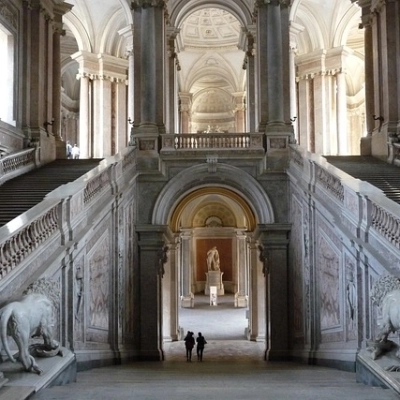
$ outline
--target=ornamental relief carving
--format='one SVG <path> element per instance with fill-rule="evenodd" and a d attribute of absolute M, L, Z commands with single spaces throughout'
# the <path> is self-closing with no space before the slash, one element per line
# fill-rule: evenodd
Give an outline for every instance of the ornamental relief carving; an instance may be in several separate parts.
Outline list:
<path fill-rule="evenodd" d="M 12 10 L 10 6 L 5 3 L 4 1 L 0 0 L 0 21 L 5 21 L 7 26 L 9 23 L 12 27 L 16 29 L 18 26 L 18 15 L 16 10 Z"/>

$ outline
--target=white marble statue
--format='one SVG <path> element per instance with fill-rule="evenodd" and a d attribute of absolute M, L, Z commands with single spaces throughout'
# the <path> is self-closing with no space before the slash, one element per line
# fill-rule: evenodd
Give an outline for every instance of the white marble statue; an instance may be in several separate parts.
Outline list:
<path fill-rule="evenodd" d="M 32 345 L 36 355 L 45 357 L 54 355 L 59 353 L 59 343 L 53 340 L 51 329 L 53 325 L 53 313 L 56 299 L 58 298 L 58 285 L 54 282 L 44 279 L 40 279 L 29 286 L 21 300 L 12 302 L 0 309 L 0 332 L 2 345 L 10 361 L 16 362 L 15 355 L 12 354 L 8 344 L 7 335 L 12 337 L 17 345 L 19 352 L 17 357 L 24 367 L 26 371 L 41 374 L 42 372 L 36 362 L 34 357 L 30 354 L 29 338 L 33 337 L 42 336 L 44 340 L 44 345 Z"/>
<path fill-rule="evenodd" d="M 213 246 L 207 253 L 207 263 L 208 271 L 219 271 L 220 269 L 220 261 L 219 254 L 217 248 L 218 247 Z"/>
<path fill-rule="evenodd" d="M 375 359 L 380 355 L 393 347 L 391 341 L 388 341 L 389 334 L 400 330 L 400 279 L 393 276 L 384 276 L 376 281 L 371 292 L 371 299 L 377 306 L 381 308 L 382 314 L 382 326 L 378 335 L 370 345 L 369 349 L 372 353 L 372 358 Z M 400 348 L 395 355 L 400 358 Z"/>

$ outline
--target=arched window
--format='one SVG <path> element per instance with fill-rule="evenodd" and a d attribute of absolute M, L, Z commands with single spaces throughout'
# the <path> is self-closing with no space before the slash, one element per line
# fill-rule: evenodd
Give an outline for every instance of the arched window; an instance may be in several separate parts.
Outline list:
<path fill-rule="evenodd" d="M 1 121 L 15 126 L 14 107 L 14 37 L 0 22 L 0 86 L 1 90 L 0 103 L 0 117 Z"/>

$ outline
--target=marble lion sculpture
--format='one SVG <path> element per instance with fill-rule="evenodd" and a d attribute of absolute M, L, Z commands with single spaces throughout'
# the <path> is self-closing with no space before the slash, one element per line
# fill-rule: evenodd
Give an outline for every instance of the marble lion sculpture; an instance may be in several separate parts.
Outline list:
<path fill-rule="evenodd" d="M 58 292 L 56 283 L 43 278 L 31 284 L 23 294 L 22 300 L 11 302 L 0 309 L 0 328 L 1 342 L 6 353 L 10 361 L 16 362 L 15 356 L 12 354 L 8 344 L 7 335 L 13 338 L 19 350 L 18 358 L 26 371 L 42 374 L 42 371 L 37 364 L 34 357 L 29 353 L 34 349 L 36 355 L 46 357 L 55 355 L 59 353 L 59 343 L 53 340 L 51 331 L 54 307 L 58 298 Z M 29 339 L 32 337 L 38 337 L 43 336 L 44 344 L 29 346 Z"/>
<path fill-rule="evenodd" d="M 388 337 L 390 333 L 394 333 L 400 329 L 400 279 L 393 276 L 384 276 L 376 281 L 371 292 L 371 299 L 377 306 L 381 308 L 382 316 L 382 326 L 380 331 L 373 344 L 373 351 L 372 356 L 374 359 L 382 353 L 391 349 L 393 344 L 391 341 L 388 341 Z M 400 358 L 400 348 L 395 355 Z"/>

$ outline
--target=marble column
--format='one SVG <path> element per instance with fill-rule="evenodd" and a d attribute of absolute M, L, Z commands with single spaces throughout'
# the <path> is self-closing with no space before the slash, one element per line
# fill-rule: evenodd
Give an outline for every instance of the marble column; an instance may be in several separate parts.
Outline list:
<path fill-rule="evenodd" d="M 162 303 L 162 280 L 165 269 L 164 265 L 167 260 L 167 255 L 164 236 L 165 226 L 143 225 L 136 225 L 136 231 L 138 236 L 139 260 L 136 277 L 137 281 L 137 287 L 141 288 L 138 298 L 139 303 L 136 309 L 136 332 L 139 345 L 137 352 L 138 360 L 163 360 L 162 341 L 162 312 L 163 308 Z"/>
<path fill-rule="evenodd" d="M 190 113 L 191 107 L 192 93 L 181 92 L 179 93 L 180 107 L 180 133 L 191 133 L 190 124 Z"/>
<path fill-rule="evenodd" d="M 234 96 L 236 105 L 235 110 L 235 118 L 236 132 L 240 133 L 244 133 L 245 131 L 245 110 L 246 108 L 244 100 L 244 94 L 245 93 L 242 92 L 238 93 L 234 93 L 233 96 Z"/>
<path fill-rule="evenodd" d="M 248 303 L 247 291 L 246 290 L 248 284 L 247 279 L 247 272 L 248 268 L 247 259 L 247 237 L 244 232 L 240 231 L 236 231 L 237 267 L 237 291 L 235 294 L 235 307 L 247 307 Z"/>
<path fill-rule="evenodd" d="M 135 135 L 139 135 L 139 150 L 143 149 L 140 138 L 143 134 L 149 136 L 144 143 L 147 150 L 156 150 L 156 137 L 160 133 L 165 133 L 164 118 L 164 103 L 165 99 L 164 88 L 164 81 L 165 29 L 164 9 L 166 2 L 163 0 L 132 0 L 132 5 L 134 16 L 134 21 L 135 33 L 134 37 L 135 71 L 134 77 L 135 94 L 134 98 L 135 118 Z M 152 135 L 154 144 L 150 144 L 149 139 Z"/>
<path fill-rule="evenodd" d="M 371 155 L 371 142 L 374 125 L 374 121 L 373 117 L 374 113 L 374 81 L 373 68 L 374 64 L 373 55 L 373 41 L 371 21 L 370 0 L 369 0 L 367 5 L 362 7 L 362 23 L 364 30 L 364 46 L 365 82 L 365 109 L 366 131 L 366 137 L 361 138 L 361 149 L 360 151 L 361 155 Z"/>
<path fill-rule="evenodd" d="M 177 54 L 175 51 L 175 42 L 176 36 L 180 31 L 174 27 L 172 27 L 167 30 L 168 40 L 168 49 L 167 56 L 168 54 L 167 71 L 167 94 L 166 98 L 167 102 L 166 109 L 167 109 L 166 120 L 166 131 L 171 134 L 178 132 L 175 118 L 178 104 L 176 84 L 176 72 L 179 64 L 177 64 Z"/>
<path fill-rule="evenodd" d="M 181 271 L 180 275 L 181 279 L 181 291 L 180 295 L 181 299 L 181 307 L 188 308 L 194 308 L 194 295 L 192 291 L 193 274 L 192 265 L 192 231 L 184 231 L 181 235 L 181 261 L 180 263 L 181 267 Z"/>
<path fill-rule="evenodd" d="M 267 50 L 268 90 L 268 124 L 283 124 L 283 57 L 281 24 L 280 1 L 276 0 L 271 0 L 267 7 Z"/>
<path fill-rule="evenodd" d="M 266 351 L 265 356 L 266 360 L 283 360 L 288 358 L 289 354 L 288 297 L 288 249 L 290 226 L 283 224 L 259 225 L 260 237 L 259 256 L 263 263 L 263 268 L 266 290 L 266 300 L 267 304 L 266 315 L 266 326 L 268 330 L 266 344 Z"/>
<path fill-rule="evenodd" d="M 120 152 L 125 149 L 128 144 L 129 135 L 128 134 L 130 128 L 127 127 L 127 119 L 128 119 L 126 106 L 127 100 L 127 86 L 126 81 L 119 79 L 118 78 L 114 84 L 114 89 L 115 93 L 114 98 L 115 120 L 114 134 L 115 138 L 114 142 L 116 143 L 112 147 L 111 154 L 115 154 Z"/>
<path fill-rule="evenodd" d="M 249 301 L 249 340 L 265 342 L 266 338 L 266 288 L 263 273 L 263 267 L 258 254 L 258 243 L 252 239 L 248 245 L 249 257 L 250 286 Z"/>
<path fill-rule="evenodd" d="M 246 68 L 247 88 L 246 127 L 246 132 L 256 132 L 256 127 L 258 124 L 256 109 L 256 93 L 255 76 L 254 41 L 254 35 L 250 31 L 247 35 L 248 42 L 247 46 L 246 58 L 244 66 Z"/>
<path fill-rule="evenodd" d="M 168 260 L 165 266 L 165 272 L 162 283 L 163 293 L 163 341 L 174 341 L 179 340 L 179 336 L 178 313 L 179 305 L 178 301 L 179 297 L 178 284 L 178 270 L 179 264 L 178 260 L 179 254 L 179 237 L 177 237 L 168 243 Z"/>
<path fill-rule="evenodd" d="M 256 4 L 257 18 L 257 36 L 256 41 L 257 45 L 256 52 L 256 67 L 257 99 L 256 103 L 258 106 L 257 110 L 258 118 L 258 122 L 257 131 L 261 132 L 265 132 L 266 126 L 269 119 L 268 110 L 268 95 L 269 91 L 268 86 L 269 81 L 268 78 L 269 71 L 268 69 L 269 65 L 268 60 L 268 8 L 267 4 L 262 0 L 257 0 Z"/>
<path fill-rule="evenodd" d="M 337 125 L 338 147 L 338 155 L 349 155 L 349 143 L 347 133 L 347 103 L 346 82 L 346 78 L 345 73 L 342 69 L 336 74 L 337 96 Z"/>
<path fill-rule="evenodd" d="M 135 120 L 134 109 L 134 56 L 133 45 L 134 29 L 132 24 L 122 29 L 118 33 L 123 37 L 124 37 L 127 43 L 126 50 L 126 55 L 128 59 L 128 86 L 127 97 L 126 126 L 127 132 L 131 132 L 131 125 L 128 120 L 128 119 L 133 122 Z"/>
<path fill-rule="evenodd" d="M 53 48 L 53 81 L 52 85 L 53 91 L 52 116 L 54 120 L 52 127 L 52 131 L 56 138 L 56 158 L 66 158 L 66 139 L 61 137 L 61 58 L 61 35 L 66 34 L 63 30 L 62 19 L 63 15 L 71 9 L 71 5 L 63 4 L 57 4 L 54 10 Z"/>
<path fill-rule="evenodd" d="M 79 131 L 78 133 L 79 139 L 77 144 L 80 149 L 80 158 L 88 158 L 92 155 L 89 149 L 90 125 L 90 114 L 89 91 L 89 82 L 90 80 L 88 75 L 84 73 L 85 74 L 78 74 L 78 79 L 80 79 L 80 90 L 79 113 Z"/>
<path fill-rule="evenodd" d="M 329 111 L 327 106 L 328 96 L 327 97 L 328 89 L 328 79 L 325 71 L 323 69 L 313 77 L 313 87 L 314 91 L 313 98 L 315 132 L 319 135 L 315 135 L 314 144 L 314 149 L 313 151 L 319 154 L 331 154 L 331 148 L 329 148 L 327 139 L 329 136 Z"/>

